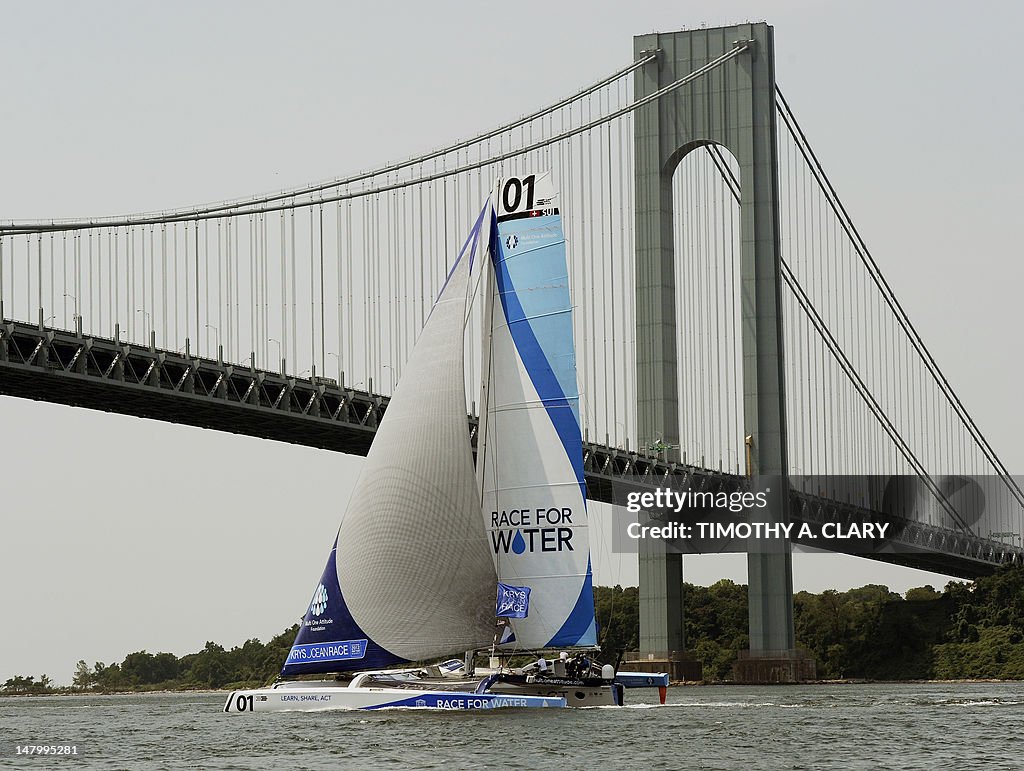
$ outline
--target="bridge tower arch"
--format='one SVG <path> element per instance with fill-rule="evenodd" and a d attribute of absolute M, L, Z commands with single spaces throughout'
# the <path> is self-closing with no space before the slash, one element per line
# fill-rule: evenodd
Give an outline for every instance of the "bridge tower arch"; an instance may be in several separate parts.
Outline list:
<path fill-rule="evenodd" d="M 640 100 L 748 41 L 749 48 L 700 78 L 641 109 L 635 116 L 637 408 L 639 437 L 661 436 L 668 445 L 679 444 L 676 291 L 673 233 L 673 171 L 687 152 L 711 142 L 726 147 L 738 162 L 741 189 L 740 268 L 743 422 L 751 474 L 774 477 L 786 488 L 787 461 L 783 354 L 773 28 L 764 23 L 635 36 L 634 56 L 657 51 L 657 57 L 635 73 L 634 95 Z M 788 542 L 772 541 L 748 555 L 750 653 L 744 679 L 760 679 L 758 672 L 767 671 L 771 679 L 797 679 L 799 669 L 783 662 L 797 659 L 793 629 L 791 551 Z M 666 554 L 662 544 L 641 541 L 640 564 L 641 652 L 681 651 L 684 646 L 681 554 Z M 773 490 L 768 518 L 787 522 L 787 489 Z"/>

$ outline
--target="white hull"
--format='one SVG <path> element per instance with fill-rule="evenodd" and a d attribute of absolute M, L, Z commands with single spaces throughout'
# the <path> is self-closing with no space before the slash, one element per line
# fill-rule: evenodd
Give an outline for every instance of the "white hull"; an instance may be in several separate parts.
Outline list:
<path fill-rule="evenodd" d="M 348 710 L 367 710 L 393 708 L 417 708 L 451 710 L 478 710 L 502 708 L 558 708 L 567 706 L 565 698 L 522 695 L 506 693 L 482 693 L 395 688 L 349 687 L 316 683 L 310 683 L 310 687 L 282 687 L 232 691 L 225 702 L 224 711 L 231 714 L 254 712 Z"/>

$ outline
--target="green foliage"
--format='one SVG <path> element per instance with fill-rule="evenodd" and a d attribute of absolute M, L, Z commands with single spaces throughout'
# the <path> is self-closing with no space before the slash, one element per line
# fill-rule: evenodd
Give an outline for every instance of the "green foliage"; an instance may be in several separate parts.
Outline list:
<path fill-rule="evenodd" d="M 1006 679 L 1024 679 L 1024 638 L 1018 630 L 1010 626 L 983 626 L 978 631 L 978 641 L 959 643 L 946 643 L 935 646 L 935 656 L 934 677 L 942 679 L 983 678 Z"/>
<path fill-rule="evenodd" d="M 599 630 L 599 643 L 601 647 L 600 662 L 616 664 L 624 651 L 637 649 L 639 642 L 639 599 L 637 586 L 624 589 L 617 585 L 613 587 L 594 587 L 595 613 Z"/>
<path fill-rule="evenodd" d="M 173 654 L 167 653 L 150 654 L 144 651 L 129 654 L 120 666 L 120 670 L 124 679 L 133 686 L 158 684 L 175 680 L 178 674 L 179 661 Z"/>
<path fill-rule="evenodd" d="M 941 593 L 929 585 L 908 590 L 904 598 L 881 585 L 869 585 L 843 592 L 827 590 L 819 594 L 800 592 L 794 597 L 794 621 L 798 646 L 810 650 L 817 660 L 819 677 L 893 680 L 983 678 L 1024 679 L 1024 568 L 1007 567 L 974 583 L 950 582 Z M 686 650 L 702 663 L 707 680 L 728 680 L 737 651 L 748 648 L 747 588 L 724 579 L 708 588 L 684 584 Z M 637 589 L 594 587 L 600 620 L 614 598 L 616 625 L 608 635 L 618 646 L 639 641 Z M 605 661 L 614 661 L 605 646 Z"/>
<path fill-rule="evenodd" d="M 797 645 L 811 651 L 817 660 L 819 677 L 830 679 L 850 677 L 870 677 L 871 663 L 879 650 L 878 642 L 883 628 L 886 608 L 890 603 L 903 601 L 900 596 L 879 585 L 869 585 L 844 592 L 829 589 L 817 595 L 802 591 L 794 597 L 794 621 Z"/>
<path fill-rule="evenodd" d="M 988 627 L 1005 626 L 1024 635 L 1024 567 L 1007 567 L 972 584 L 948 584 L 945 591 L 952 599 L 956 607 L 952 619 L 952 629 L 949 634 L 949 642 L 958 643 L 980 642 L 981 630 Z"/>
<path fill-rule="evenodd" d="M 821 678 L 918 679 L 954 679 L 977 678 L 1024 679 L 1024 567 L 1008 567 L 973 583 L 950 582 L 941 593 L 930 586 L 908 589 L 905 598 L 877 584 L 841 592 L 829 589 L 819 594 L 799 591 L 793 600 L 797 645 L 814 653 Z M 202 650 L 179 658 L 170 653 L 134 652 L 115 665 L 96 662 L 91 669 L 83 659 L 77 662 L 73 683 L 74 690 L 118 691 L 123 690 L 248 687 L 264 684 L 277 676 L 298 630 L 296 624 L 264 644 L 254 638 L 230 650 L 208 641 Z M 683 584 L 687 651 L 701 662 L 708 680 L 728 680 L 737 652 L 748 647 L 747 587 L 725 579 L 707 587 Z M 639 648 L 639 596 L 637 587 L 594 587 L 602 662 L 616 664 L 623 652 Z M 0 686 L 0 694 L 40 694 L 56 692 L 46 674 L 10 678 Z"/>
<path fill-rule="evenodd" d="M 930 584 L 923 587 L 911 588 L 905 594 L 905 599 L 909 602 L 929 601 L 939 599 L 944 595 L 937 591 Z"/>
<path fill-rule="evenodd" d="M 728 678 L 738 651 L 748 647 L 748 604 L 747 587 L 724 579 L 708 587 L 699 586 L 683 583 L 684 610 L 684 635 L 687 649 L 702 665 L 705 680 L 720 680 Z"/>
<path fill-rule="evenodd" d="M 94 679 L 92 671 L 84 660 L 78 660 L 72 683 L 73 687 L 79 690 L 85 690 L 91 688 L 94 684 Z"/>
<path fill-rule="evenodd" d="M 18 695 L 33 694 L 40 695 L 54 692 L 51 679 L 44 673 L 38 680 L 33 676 L 16 676 L 5 681 L 0 687 L 0 694 L 7 695 Z"/>

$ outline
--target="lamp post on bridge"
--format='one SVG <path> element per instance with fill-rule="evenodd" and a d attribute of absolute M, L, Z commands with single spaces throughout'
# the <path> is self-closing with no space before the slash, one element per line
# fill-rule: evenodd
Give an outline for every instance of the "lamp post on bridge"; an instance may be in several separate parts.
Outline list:
<path fill-rule="evenodd" d="M 152 317 L 149 311 L 142 309 L 136 309 L 136 313 L 140 313 L 143 314 L 144 320 L 144 329 L 148 329 L 149 344 L 151 349 L 155 349 L 155 331 L 152 327 Z"/>
<path fill-rule="evenodd" d="M 210 347 L 209 338 L 209 330 L 211 329 L 215 330 L 217 339 L 217 349 L 218 353 L 217 357 L 218 363 L 223 363 L 223 351 L 221 345 L 221 341 L 219 329 L 218 327 L 207 323 L 205 327 L 207 331 L 207 351 Z"/>
<path fill-rule="evenodd" d="M 74 299 L 73 318 L 73 324 L 77 335 L 81 336 L 81 318 L 79 311 L 78 299 L 76 295 L 65 292 L 63 295 L 65 299 L 70 298 Z"/>
<path fill-rule="evenodd" d="M 391 389 L 389 395 L 393 395 L 395 388 L 395 374 L 394 369 L 391 365 L 387 364 L 383 364 L 381 368 L 387 368 L 389 371 L 390 383 Z"/>
<path fill-rule="evenodd" d="M 344 388 L 344 377 L 343 372 L 341 368 L 341 364 L 340 357 L 337 353 L 331 352 L 327 352 L 327 356 L 333 356 L 337 359 L 338 369 L 338 382 L 341 388 Z"/>
<path fill-rule="evenodd" d="M 283 348 L 281 342 L 273 338 L 268 337 L 266 341 L 277 344 L 278 348 L 278 358 L 280 362 L 280 374 L 284 376 L 286 367 L 286 363 L 282 352 Z"/>

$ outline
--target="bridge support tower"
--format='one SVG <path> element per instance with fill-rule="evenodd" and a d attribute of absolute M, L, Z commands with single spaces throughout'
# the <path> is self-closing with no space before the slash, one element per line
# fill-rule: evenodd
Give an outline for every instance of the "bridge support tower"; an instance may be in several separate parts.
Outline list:
<path fill-rule="evenodd" d="M 696 70 L 734 48 L 736 41 L 748 41 L 749 48 L 704 76 L 640 110 L 635 116 L 637 392 L 640 441 L 661 436 L 668 445 L 679 444 L 677 333 L 675 313 L 676 287 L 674 265 L 672 177 L 684 155 L 711 142 L 728 149 L 739 164 L 741 192 L 741 250 L 740 257 L 744 410 L 743 420 L 752 475 L 772 479 L 766 520 L 787 522 L 788 489 L 785 421 L 773 29 L 762 23 L 634 37 L 635 56 L 657 50 L 657 58 L 635 73 L 635 97 L 642 98 Z M 748 552 L 750 648 L 737 663 L 735 676 L 744 682 L 795 681 L 813 677 L 814 662 L 794 647 L 791 550 L 789 542 L 773 539 Z M 641 656 L 684 649 L 681 554 L 666 554 L 662 545 L 642 540 L 640 558 Z"/>

